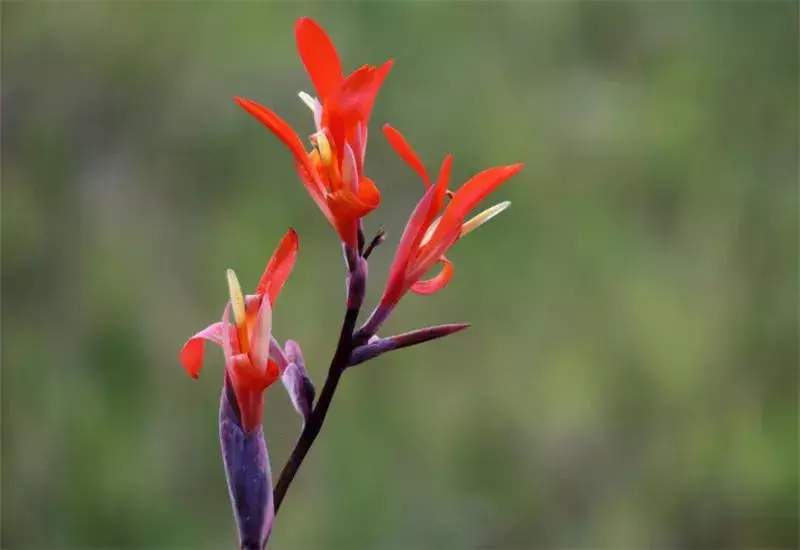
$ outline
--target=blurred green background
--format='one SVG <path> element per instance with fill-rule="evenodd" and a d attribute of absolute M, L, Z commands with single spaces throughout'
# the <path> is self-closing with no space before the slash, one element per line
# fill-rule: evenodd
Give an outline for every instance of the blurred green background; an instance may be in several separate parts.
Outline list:
<path fill-rule="evenodd" d="M 423 187 L 377 131 L 383 120 L 400 127 L 433 172 L 447 152 L 453 152 L 456 184 L 487 166 L 525 161 L 526 169 L 494 196 L 514 205 L 496 221 L 459 242 L 450 254 L 457 272 L 447 290 L 431 297 L 408 296 L 386 327 L 388 333 L 440 322 L 470 321 L 472 329 L 447 339 L 380 358 L 346 375 L 325 428 L 284 503 L 270 546 L 278 549 L 409 548 L 798 548 L 798 3 L 778 2 L 187 3 L 109 2 L 2 3 L 2 548 L 233 548 L 235 533 L 219 455 L 216 419 L 221 378 L 221 353 L 214 348 L 199 382 L 188 378 L 176 359 L 183 340 L 219 316 L 226 297 L 225 269 L 232 266 L 251 289 L 287 225 L 299 230 L 300 261 L 276 308 L 275 334 L 301 342 L 313 378 L 320 387 L 337 335 L 343 304 L 343 268 L 336 238 L 296 178 L 286 148 L 231 101 L 235 93 L 273 107 L 304 136 L 312 132 L 311 116 L 295 94 L 312 90 L 295 50 L 292 25 L 301 14 L 315 17 L 331 34 L 348 69 L 393 58 L 397 61 L 376 104 L 366 172 L 382 187 L 383 205 L 367 219 L 368 236 L 383 223 L 390 239 L 372 258 L 368 308 L 379 296 L 398 236 Z M 267 393 L 264 421 L 275 471 L 279 471 L 301 427 L 280 384 Z"/>

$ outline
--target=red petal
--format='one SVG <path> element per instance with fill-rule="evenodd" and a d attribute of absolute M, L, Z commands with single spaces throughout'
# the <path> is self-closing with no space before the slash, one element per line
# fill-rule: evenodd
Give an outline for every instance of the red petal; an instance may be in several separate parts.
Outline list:
<path fill-rule="evenodd" d="M 263 373 L 255 368 L 248 354 L 242 353 L 232 355 L 227 364 L 228 371 L 231 375 L 238 398 L 241 390 L 252 390 L 257 389 L 263 384 Z"/>
<path fill-rule="evenodd" d="M 298 252 L 299 242 L 297 234 L 294 229 L 290 228 L 281 240 L 268 263 L 256 290 L 256 294 L 263 294 L 268 291 L 270 304 L 274 304 L 276 299 L 282 288 L 292 271 L 296 261 Z"/>
<path fill-rule="evenodd" d="M 230 300 L 224 310 L 221 322 L 222 328 L 222 334 L 228 336 L 222 338 L 222 342 L 223 352 L 225 357 L 226 365 L 233 356 L 234 352 L 238 353 L 238 336 L 236 330 L 231 331 L 230 318 Z M 234 343 L 237 345 L 234 347 Z"/>
<path fill-rule="evenodd" d="M 331 139 L 337 149 L 337 158 L 341 161 L 343 142 L 346 140 L 353 144 L 357 143 L 363 148 L 366 144 L 365 139 L 361 140 L 358 134 L 358 127 L 366 128 L 378 92 L 392 65 L 390 60 L 379 68 L 366 65 L 359 68 L 346 78 L 339 90 L 326 100 L 323 106 L 322 126 L 328 128 L 331 134 Z"/>
<path fill-rule="evenodd" d="M 263 410 L 263 391 L 265 387 L 261 375 L 252 376 L 253 367 L 245 355 L 236 356 L 236 360 L 229 369 L 233 383 L 233 387 L 241 417 L 242 426 L 247 434 L 260 426 Z"/>
<path fill-rule="evenodd" d="M 363 112 L 363 119 L 365 127 L 370 118 L 372 109 L 376 98 L 385 79 L 388 75 L 395 61 L 389 60 L 380 67 L 376 69 L 370 92 L 364 101 Z"/>
<path fill-rule="evenodd" d="M 368 178 L 364 178 L 362 182 L 365 186 L 372 188 L 368 191 L 361 192 L 357 195 L 350 188 L 342 188 L 328 195 L 327 200 L 332 213 L 337 220 L 343 220 L 358 219 L 364 217 L 378 206 L 380 196 L 374 184 Z"/>
<path fill-rule="evenodd" d="M 365 158 L 368 134 L 367 127 L 364 123 L 359 122 L 356 127 L 351 140 L 353 150 L 356 156 L 356 163 L 359 174 L 363 172 L 363 166 Z"/>
<path fill-rule="evenodd" d="M 253 101 L 237 97 L 234 97 L 235 101 L 244 109 L 272 131 L 289 149 L 296 159 L 308 173 L 312 178 L 315 172 L 309 160 L 308 155 L 302 141 L 292 127 L 284 121 L 276 114 L 267 108 Z"/>
<path fill-rule="evenodd" d="M 523 168 L 523 163 L 507 166 L 490 168 L 479 173 L 466 182 L 456 193 L 444 212 L 442 219 L 431 241 L 432 242 L 460 228 L 466 215 L 482 200 L 493 191 Z"/>
<path fill-rule="evenodd" d="M 443 263 L 442 271 L 432 278 L 424 281 L 418 281 L 412 285 L 411 290 L 417 294 L 426 295 L 432 294 L 442 289 L 448 284 L 454 273 L 454 270 L 451 262 L 443 256 L 438 260 Z"/>
<path fill-rule="evenodd" d="M 222 321 L 222 334 L 228 334 L 228 338 L 222 338 L 223 348 L 225 356 L 226 369 L 232 380 L 238 406 L 241 414 L 242 424 L 246 431 L 250 431 L 259 425 L 263 402 L 263 391 L 268 385 L 264 373 L 256 369 L 247 354 L 238 353 L 238 343 L 236 330 L 231 330 L 229 315 L 230 315 L 230 301 L 224 311 Z M 269 304 L 267 299 L 261 302 Z"/>
<path fill-rule="evenodd" d="M 330 134 L 330 139 L 337 154 L 337 160 L 341 162 L 347 135 L 364 119 L 364 107 L 367 100 L 371 84 L 375 77 L 375 68 L 364 65 L 347 77 L 340 88 L 323 102 L 323 109 L 321 125 L 326 128 Z"/>
<path fill-rule="evenodd" d="M 396 303 L 406 291 L 411 283 L 406 278 L 409 267 L 413 270 L 414 266 L 409 265 L 416 255 L 419 244 L 428 228 L 435 218 L 442 204 L 449 181 L 452 164 L 452 156 L 448 155 L 443 162 L 437 184 L 429 188 L 415 208 L 410 217 L 402 236 L 392 265 L 390 269 L 387 285 L 382 302 L 387 305 Z"/>
<path fill-rule="evenodd" d="M 260 308 L 254 324 L 250 338 L 251 344 L 249 355 L 251 361 L 254 367 L 263 374 L 266 372 L 270 355 L 271 337 L 272 315 L 270 300 L 262 300 Z"/>
<path fill-rule="evenodd" d="M 344 143 L 344 155 L 342 161 L 342 167 L 341 172 L 342 182 L 345 187 L 349 188 L 355 192 L 358 192 L 359 182 L 359 174 L 355 155 L 349 143 Z"/>
<path fill-rule="evenodd" d="M 198 378 L 203 362 L 205 341 L 209 341 L 222 346 L 222 323 L 218 322 L 205 328 L 190 338 L 184 345 L 179 355 L 181 363 L 186 370 L 188 374 L 194 378 Z"/>
<path fill-rule="evenodd" d="M 306 16 L 297 21 L 295 31 L 298 50 L 302 61 L 313 83 L 321 102 L 341 85 L 343 78 L 343 72 L 340 60 L 334 45 L 325 31 L 314 21 Z"/>
<path fill-rule="evenodd" d="M 430 180 L 425 167 L 417 155 L 399 131 L 387 123 L 382 128 L 385 135 L 390 144 L 398 155 L 419 175 L 427 187 L 430 187 Z"/>
<path fill-rule="evenodd" d="M 298 175 L 311 197 L 331 224 L 331 225 L 335 225 L 335 223 L 326 201 L 325 196 L 325 191 L 321 188 L 321 184 L 319 181 L 308 175 L 308 172 L 300 164 L 296 162 L 295 165 Z"/>
<path fill-rule="evenodd" d="M 340 88 L 335 95 L 336 105 L 345 112 L 360 119 L 364 118 L 367 113 L 367 109 L 371 107 L 374 97 L 377 92 L 377 80 L 381 77 L 378 70 L 374 66 L 368 65 L 363 65 L 350 74 L 343 82 Z"/>
<path fill-rule="evenodd" d="M 358 192 L 359 198 L 361 202 L 370 206 L 370 211 L 376 208 L 380 203 L 381 195 L 379 190 L 373 180 L 363 175 L 360 179 Z"/>
<path fill-rule="evenodd" d="M 431 222 L 436 216 L 436 215 L 442 207 L 448 188 L 450 180 L 452 168 L 452 155 L 447 155 L 443 162 L 434 187 L 437 190 L 434 196 L 434 203 L 432 207 L 434 211 L 431 216 Z"/>

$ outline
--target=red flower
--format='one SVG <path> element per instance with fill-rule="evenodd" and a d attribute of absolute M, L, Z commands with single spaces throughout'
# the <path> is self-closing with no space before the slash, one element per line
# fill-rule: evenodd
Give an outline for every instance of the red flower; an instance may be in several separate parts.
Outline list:
<path fill-rule="evenodd" d="M 392 60 L 379 67 L 364 65 L 345 78 L 339 57 L 330 39 L 321 27 L 309 18 L 301 18 L 296 25 L 296 36 L 299 53 L 319 96 L 318 100 L 301 92 L 301 98 L 313 109 L 317 131 L 310 139 L 315 148 L 309 153 L 293 128 L 272 111 L 256 102 L 236 97 L 237 103 L 273 132 L 289 149 L 295 157 L 298 175 L 313 199 L 344 242 L 353 248 L 357 246 L 358 220 L 376 208 L 380 201 L 380 193 L 372 180 L 362 174 L 367 141 L 367 126 L 376 96 L 392 65 Z"/>
<path fill-rule="evenodd" d="M 278 295 L 293 269 L 298 249 L 298 239 L 294 230 L 290 229 L 280 242 L 268 264 L 253 295 L 243 296 L 238 280 L 232 269 L 227 272 L 231 301 L 226 305 L 221 321 L 212 324 L 190 338 L 180 351 L 180 361 L 191 377 L 197 378 L 202 367 L 205 340 L 222 346 L 224 352 L 226 372 L 232 383 L 241 416 L 241 423 L 246 433 L 260 426 L 263 401 L 263 391 L 279 378 L 287 363 L 284 353 L 271 334 L 272 318 L 272 308 Z M 232 309 L 235 323 L 231 326 L 229 317 Z"/>
<path fill-rule="evenodd" d="M 452 162 L 451 154 L 445 158 L 436 183 L 432 185 L 426 169 L 416 154 L 399 132 L 388 124 L 383 127 L 385 135 L 397 153 L 422 179 L 428 189 L 412 213 L 400 241 L 389 275 L 386 288 L 377 311 L 389 311 L 409 289 L 419 294 L 431 294 L 443 288 L 450 280 L 454 272 L 452 263 L 443 256 L 459 237 L 469 232 L 507 208 L 509 202 L 501 203 L 485 211 L 464 223 L 465 217 L 481 200 L 522 169 L 523 164 L 489 168 L 474 176 L 452 195 L 452 199 L 445 207 Z M 443 263 L 443 270 L 430 280 L 420 281 L 421 277 L 437 262 Z"/>

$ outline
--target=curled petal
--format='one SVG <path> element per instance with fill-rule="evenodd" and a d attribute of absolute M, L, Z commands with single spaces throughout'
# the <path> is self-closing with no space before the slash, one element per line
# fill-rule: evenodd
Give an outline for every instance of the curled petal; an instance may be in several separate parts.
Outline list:
<path fill-rule="evenodd" d="M 296 39 L 299 54 L 306 69 L 322 102 L 341 85 L 343 78 L 343 72 L 340 59 L 333 43 L 325 31 L 313 20 L 307 17 L 303 17 L 297 21 L 295 28 Z"/>
<path fill-rule="evenodd" d="M 349 188 L 343 188 L 329 194 L 327 198 L 328 204 L 335 218 L 343 220 L 357 219 L 366 215 L 377 207 L 380 199 L 380 195 L 373 183 L 368 178 L 364 178 L 367 182 L 361 181 L 369 187 L 368 192 L 356 194 Z"/>
<path fill-rule="evenodd" d="M 422 295 L 427 295 L 435 293 L 442 289 L 448 284 L 454 273 L 454 269 L 451 262 L 443 256 L 439 260 L 443 265 L 442 270 L 435 276 L 430 279 L 423 281 L 418 281 L 411 286 L 411 290 L 416 293 Z"/>
<path fill-rule="evenodd" d="M 381 196 L 380 192 L 373 180 L 365 176 L 361 176 L 358 192 L 359 200 L 363 203 L 370 206 L 370 211 L 379 205 Z"/>
<path fill-rule="evenodd" d="M 427 187 L 430 187 L 430 180 L 426 168 L 412 148 L 405 139 L 403 135 L 396 129 L 387 123 L 382 126 L 384 134 L 392 147 L 395 151 L 421 178 Z"/>
<path fill-rule="evenodd" d="M 184 345 L 179 355 L 181 363 L 186 370 L 188 374 L 194 378 L 198 378 L 203 362 L 205 341 L 209 341 L 222 346 L 222 322 L 217 322 L 205 328 L 190 338 Z"/>
<path fill-rule="evenodd" d="M 271 305 L 273 305 L 285 282 L 291 273 L 296 262 L 299 245 L 299 240 L 297 234 L 294 229 L 290 228 L 279 243 L 267 265 L 256 290 L 256 294 L 268 294 Z"/>

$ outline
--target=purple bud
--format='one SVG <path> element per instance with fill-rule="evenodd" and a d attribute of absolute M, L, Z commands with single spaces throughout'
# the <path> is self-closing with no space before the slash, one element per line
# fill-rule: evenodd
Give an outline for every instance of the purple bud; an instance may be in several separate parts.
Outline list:
<path fill-rule="evenodd" d="M 261 426 L 247 434 L 242 427 L 239 410 L 231 382 L 226 372 L 220 405 L 219 428 L 222 453 L 229 493 L 238 529 L 241 550 L 263 550 L 269 537 L 274 519 L 273 491 L 269 459 L 266 444 Z"/>
<path fill-rule="evenodd" d="M 389 351 L 415 345 L 443 337 L 461 331 L 470 325 L 461 323 L 459 324 L 451 324 L 428 327 L 389 337 L 376 339 L 372 338 L 367 343 L 356 348 L 353 352 L 348 366 L 353 366 L 364 362 Z"/>
<path fill-rule="evenodd" d="M 284 370 L 281 376 L 282 381 L 296 410 L 303 418 L 305 424 L 311 413 L 315 396 L 315 391 L 314 386 L 307 374 L 301 349 L 297 343 L 292 340 L 287 340 L 285 347 L 287 360 L 289 364 Z"/>

